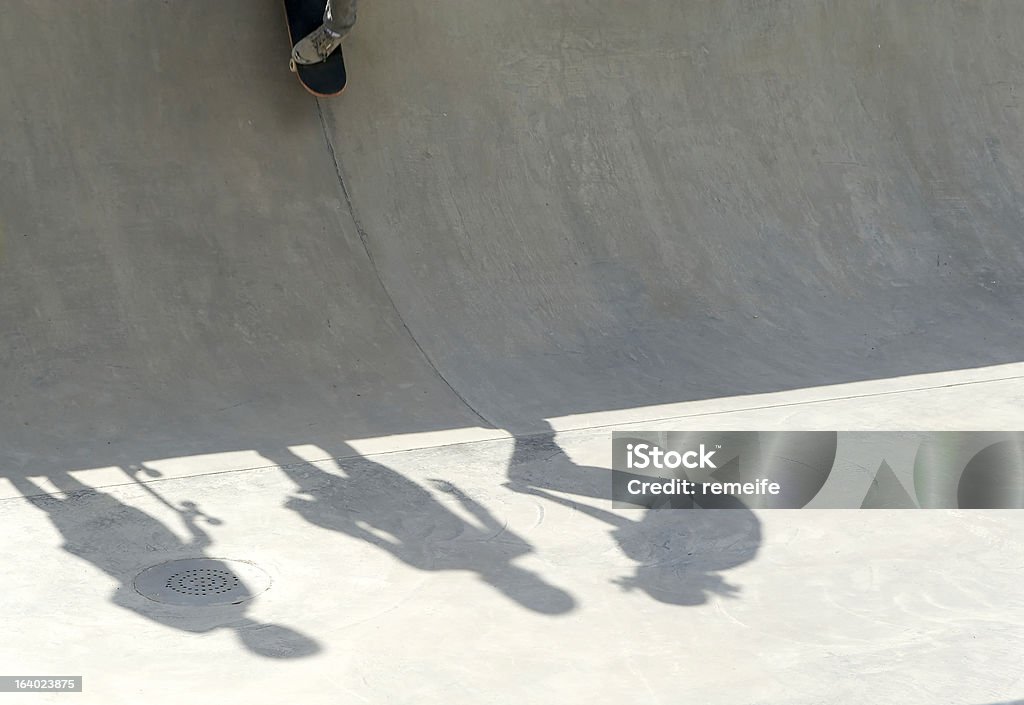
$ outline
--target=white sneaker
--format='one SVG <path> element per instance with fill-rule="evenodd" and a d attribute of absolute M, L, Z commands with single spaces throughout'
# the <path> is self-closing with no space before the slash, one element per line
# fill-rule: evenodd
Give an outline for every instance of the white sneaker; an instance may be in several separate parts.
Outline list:
<path fill-rule="evenodd" d="M 322 25 L 293 46 L 292 61 L 297 64 L 306 65 L 318 63 L 327 59 L 341 44 L 342 35 L 331 31 L 326 26 Z"/>

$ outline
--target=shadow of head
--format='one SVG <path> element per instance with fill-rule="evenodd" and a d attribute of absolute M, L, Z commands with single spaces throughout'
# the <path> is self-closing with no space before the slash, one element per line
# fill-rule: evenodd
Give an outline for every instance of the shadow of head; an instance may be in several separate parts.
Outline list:
<path fill-rule="evenodd" d="M 704 604 L 710 596 L 735 597 L 741 590 L 726 581 L 718 572 L 734 568 L 752 560 L 756 555 L 762 540 L 759 519 L 747 509 L 725 510 L 667 510 L 646 510 L 641 520 L 621 525 L 614 533 L 622 551 L 637 563 L 634 574 L 614 581 L 625 590 L 639 589 L 658 601 L 666 604 L 688 606 Z"/>
<path fill-rule="evenodd" d="M 504 565 L 498 570 L 480 572 L 480 578 L 522 607 L 534 612 L 553 616 L 566 614 L 574 610 L 576 602 L 569 593 L 544 581 L 541 577 L 530 571 L 511 565 Z"/>
<path fill-rule="evenodd" d="M 320 653 L 321 647 L 316 641 L 290 628 L 279 625 L 252 622 L 248 621 L 233 628 L 241 643 L 251 652 L 263 657 L 282 660 L 307 657 Z"/>

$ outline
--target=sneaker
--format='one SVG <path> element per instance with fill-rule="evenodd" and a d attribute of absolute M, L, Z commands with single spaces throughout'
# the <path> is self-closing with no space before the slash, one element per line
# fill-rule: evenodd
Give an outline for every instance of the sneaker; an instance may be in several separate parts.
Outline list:
<path fill-rule="evenodd" d="M 325 60 L 337 49 L 341 42 L 342 35 L 331 31 L 326 26 L 322 25 L 320 27 L 301 40 L 293 47 L 292 60 L 295 64 L 306 65 L 318 63 Z"/>

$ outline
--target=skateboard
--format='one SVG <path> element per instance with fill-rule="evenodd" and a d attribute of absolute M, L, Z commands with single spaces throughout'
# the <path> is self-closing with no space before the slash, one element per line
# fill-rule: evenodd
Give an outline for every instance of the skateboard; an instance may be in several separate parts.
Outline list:
<path fill-rule="evenodd" d="M 305 89 L 312 94 L 319 97 L 329 97 L 339 95 L 345 88 L 347 81 L 347 75 L 341 46 L 323 62 L 309 65 L 298 65 L 290 60 L 290 70 L 294 72 Z M 290 39 L 293 46 L 322 24 L 326 0 L 284 0 L 284 5 Z"/>

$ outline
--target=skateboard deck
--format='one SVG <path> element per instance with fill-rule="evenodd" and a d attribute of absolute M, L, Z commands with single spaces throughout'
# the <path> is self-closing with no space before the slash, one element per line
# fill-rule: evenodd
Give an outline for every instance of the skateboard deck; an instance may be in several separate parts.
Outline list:
<path fill-rule="evenodd" d="M 309 65 L 297 65 L 290 62 L 290 67 L 306 90 L 314 95 L 324 97 L 336 96 L 344 90 L 347 82 L 347 75 L 341 46 L 323 62 Z M 291 44 L 293 46 L 322 24 L 326 0 L 283 0 Z"/>

